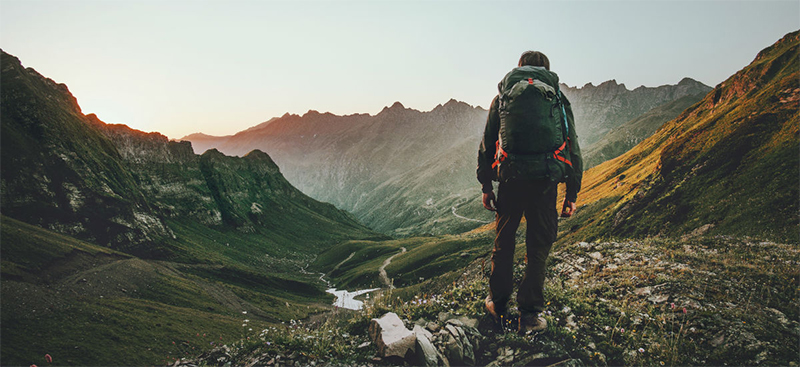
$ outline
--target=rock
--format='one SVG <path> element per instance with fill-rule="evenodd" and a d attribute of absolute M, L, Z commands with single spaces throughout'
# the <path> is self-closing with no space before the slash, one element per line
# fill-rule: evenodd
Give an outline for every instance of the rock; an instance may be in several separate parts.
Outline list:
<path fill-rule="evenodd" d="M 429 322 L 426 326 L 427 330 L 431 331 L 433 333 L 438 332 L 441 328 L 442 327 L 438 324 L 434 322 Z"/>
<path fill-rule="evenodd" d="M 433 337 L 432 333 L 427 330 L 419 325 L 415 325 L 412 331 L 415 334 L 421 334 L 427 338 L 427 339 L 431 340 Z"/>
<path fill-rule="evenodd" d="M 432 334 L 418 325 L 415 325 L 413 332 L 416 338 L 415 352 L 417 365 L 434 367 L 438 365 L 438 359 L 439 361 L 438 352 L 431 342 Z"/>
<path fill-rule="evenodd" d="M 378 319 L 372 319 L 369 328 L 369 333 L 370 337 L 377 347 L 379 357 L 396 356 L 404 358 L 409 350 L 413 351 L 416 341 L 416 335 L 407 329 L 397 314 L 390 312 Z"/>
<path fill-rule="evenodd" d="M 711 346 L 716 347 L 722 345 L 725 339 L 724 333 L 721 333 L 718 335 L 710 342 Z"/>
<path fill-rule="evenodd" d="M 370 345 L 371 343 L 369 341 L 365 341 L 367 342 L 362 343 L 357 346 L 358 349 L 361 349 L 366 347 Z"/>
<path fill-rule="evenodd" d="M 440 312 L 438 315 L 438 321 L 440 322 L 444 322 L 452 318 L 452 315 L 448 312 Z"/>
<path fill-rule="evenodd" d="M 452 325 L 459 326 L 467 326 L 472 328 L 476 328 L 478 324 L 478 320 L 476 319 L 470 318 L 466 316 L 459 316 L 459 317 L 447 320 L 448 323 L 458 322 L 458 324 L 453 323 L 455 324 Z"/>
<path fill-rule="evenodd" d="M 603 259 L 603 255 L 599 252 L 593 252 L 589 254 L 589 257 L 596 260 L 600 260 Z"/>
<path fill-rule="evenodd" d="M 651 293 L 652 288 L 648 286 L 649 287 L 644 287 L 635 289 L 634 292 L 637 295 L 642 296 L 646 295 L 650 295 Z"/>
<path fill-rule="evenodd" d="M 451 339 L 448 338 L 448 352 L 453 351 L 453 355 L 447 354 L 453 364 L 459 364 L 474 365 L 475 361 L 474 348 L 472 343 L 469 339 L 461 326 L 455 326 L 451 323 L 448 323 L 445 328 L 455 341 L 455 345 L 451 345 Z M 449 320 L 453 322 L 458 320 Z"/>
<path fill-rule="evenodd" d="M 465 258 L 470 256 L 470 254 L 466 252 L 462 252 L 459 256 L 462 258 Z"/>
<path fill-rule="evenodd" d="M 667 295 L 661 295 L 657 294 L 651 296 L 647 298 L 647 300 L 655 304 L 666 302 L 669 298 L 669 296 Z"/>
<path fill-rule="evenodd" d="M 574 320 L 576 316 L 574 314 L 570 314 L 566 319 L 567 327 L 569 329 L 572 331 L 574 331 L 576 330 L 578 326 L 576 322 Z"/>
<path fill-rule="evenodd" d="M 463 347 L 456 336 L 449 332 L 443 329 L 440 333 L 444 333 L 443 337 L 444 343 L 444 350 L 445 354 L 450 362 L 455 365 L 461 365 L 463 361 Z M 446 325 L 450 328 L 454 327 L 451 325 Z"/>

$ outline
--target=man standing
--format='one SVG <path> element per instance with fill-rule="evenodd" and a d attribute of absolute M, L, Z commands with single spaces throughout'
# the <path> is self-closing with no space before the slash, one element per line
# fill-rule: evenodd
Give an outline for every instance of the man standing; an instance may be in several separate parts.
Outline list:
<path fill-rule="evenodd" d="M 497 322 L 501 321 L 513 290 L 513 261 L 516 231 L 524 214 L 527 220 L 526 243 L 526 268 L 523 280 L 518 289 L 517 300 L 520 313 L 519 332 L 539 331 L 546 329 L 546 320 L 537 315 L 544 310 L 544 293 L 545 263 L 557 234 L 557 184 L 566 181 L 566 197 L 562 207 L 562 216 L 571 216 L 575 210 L 577 194 L 580 189 L 582 170 L 582 162 L 570 102 L 560 93 L 557 74 L 551 72 L 548 58 L 539 51 L 528 51 L 522 54 L 517 67 L 507 74 L 498 86 L 499 94 L 492 101 L 482 141 L 478 153 L 477 179 L 482 185 L 482 201 L 485 208 L 496 212 L 496 235 L 493 252 L 489 295 L 486 300 L 487 311 Z M 499 181 L 498 194 L 494 195 L 492 181 Z"/>

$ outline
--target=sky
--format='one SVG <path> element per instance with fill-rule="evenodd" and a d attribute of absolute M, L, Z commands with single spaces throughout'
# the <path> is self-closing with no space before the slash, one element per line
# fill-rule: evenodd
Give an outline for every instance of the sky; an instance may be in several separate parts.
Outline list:
<path fill-rule="evenodd" d="M 454 99 L 486 108 L 496 92 L 497 83 L 517 62 L 522 51 L 537 50 L 545 53 L 564 84 L 580 87 L 613 79 L 631 89 L 677 83 L 687 76 L 713 87 L 751 62 L 759 51 L 800 27 L 800 1 L 402 1 L 182 1 L 176 0 L 144 1 L 0 0 L 0 47 L 45 76 L 68 86 L 85 113 L 94 113 L 106 123 L 122 123 L 143 131 L 157 131 L 174 139 L 196 132 L 227 136 L 286 113 L 305 114 L 309 109 L 341 115 L 360 113 L 375 114 L 397 101 L 410 108 L 427 111 Z"/>

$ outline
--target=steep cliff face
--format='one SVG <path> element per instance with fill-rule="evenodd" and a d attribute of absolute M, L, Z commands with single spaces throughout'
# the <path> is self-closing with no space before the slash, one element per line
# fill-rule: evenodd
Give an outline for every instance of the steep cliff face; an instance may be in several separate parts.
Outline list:
<path fill-rule="evenodd" d="M 131 174 L 124 169 L 123 157 L 113 144 L 95 127 L 87 122 L 66 86 L 58 84 L 30 69 L 25 69 L 15 57 L 2 52 L 2 102 L 0 106 L 2 117 L 2 200 L 3 214 L 34 224 L 93 242 L 120 249 L 139 248 L 153 242 L 172 237 L 171 233 L 153 210 Z"/>
<path fill-rule="evenodd" d="M 685 96 L 708 93 L 712 88 L 690 78 L 685 78 L 676 85 L 665 85 L 657 87 L 640 87 L 630 90 L 623 84 L 619 84 L 614 80 L 607 81 L 596 86 L 589 83 L 580 88 L 570 87 L 562 84 L 561 89 L 573 105 L 573 110 L 580 141 L 582 147 L 588 147 L 596 142 L 613 129 L 628 121 L 633 119 L 658 106 L 678 99 Z"/>

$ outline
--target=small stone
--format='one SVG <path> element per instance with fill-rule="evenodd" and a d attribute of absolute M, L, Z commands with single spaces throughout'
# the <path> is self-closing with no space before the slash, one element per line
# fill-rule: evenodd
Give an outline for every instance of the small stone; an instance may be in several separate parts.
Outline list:
<path fill-rule="evenodd" d="M 591 259 L 599 260 L 603 259 L 603 255 L 599 252 L 593 252 L 589 254 L 589 257 L 593 258 Z"/>
<path fill-rule="evenodd" d="M 434 333 L 439 331 L 441 328 L 442 327 L 438 324 L 434 322 L 429 322 L 426 326 L 426 328 L 430 331 Z"/>
<path fill-rule="evenodd" d="M 634 292 L 637 295 L 641 296 L 650 295 L 652 290 L 652 288 L 648 286 L 649 287 L 644 287 L 635 289 Z"/>
<path fill-rule="evenodd" d="M 717 336 L 710 342 L 711 346 L 716 347 L 717 347 L 723 344 L 725 338 L 723 333 L 721 333 Z"/>
<path fill-rule="evenodd" d="M 661 295 L 655 294 L 657 295 L 653 295 L 647 298 L 647 300 L 655 304 L 666 302 L 669 298 L 669 296 L 667 295 Z"/>

